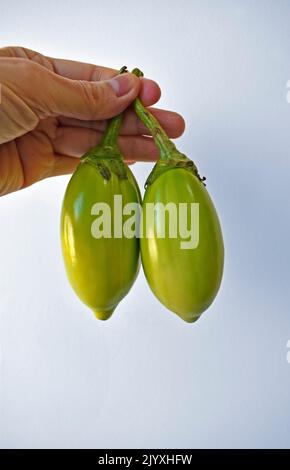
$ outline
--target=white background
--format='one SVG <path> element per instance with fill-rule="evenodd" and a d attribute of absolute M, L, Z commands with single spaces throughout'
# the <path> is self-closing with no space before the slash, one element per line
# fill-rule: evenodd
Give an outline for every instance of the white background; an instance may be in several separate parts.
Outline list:
<path fill-rule="evenodd" d="M 285 0 L 132 1 L 10 1 L 1 5 L 0 45 L 22 45 L 49 55 L 86 61 L 118 68 L 125 64 L 130 68 L 138 66 L 160 83 L 163 93 L 159 106 L 178 111 L 184 115 L 188 127 L 177 145 L 198 164 L 201 174 L 207 176 L 207 186 L 219 213 L 224 233 L 226 253 L 225 273 L 221 290 L 214 304 L 196 324 L 188 325 L 162 307 L 150 292 L 142 273 L 131 291 L 107 323 L 98 322 L 87 308 L 78 300 L 67 282 L 60 252 L 59 229 L 60 208 L 68 177 L 47 180 L 0 200 L 0 447 L 289 447 L 290 421 L 289 395 L 290 366 L 287 362 L 287 342 L 290 337 L 289 284 L 289 240 L 290 218 L 289 201 L 290 106 L 286 99 L 286 84 L 290 77 L 290 2 Z M 150 164 L 136 164 L 133 169 L 142 187 L 151 168 Z"/>

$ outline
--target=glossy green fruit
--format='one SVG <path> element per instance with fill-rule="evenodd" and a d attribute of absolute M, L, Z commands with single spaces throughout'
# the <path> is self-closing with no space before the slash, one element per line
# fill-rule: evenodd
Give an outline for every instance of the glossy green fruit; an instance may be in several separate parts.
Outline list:
<path fill-rule="evenodd" d="M 136 237 L 128 239 L 123 236 L 119 238 L 95 238 L 92 234 L 92 225 L 97 216 L 91 213 L 93 205 L 99 202 L 108 204 L 112 209 L 113 214 L 114 195 L 122 195 L 124 205 L 128 203 L 140 203 L 140 195 L 138 186 L 130 169 L 123 164 L 127 177 L 120 177 L 112 171 L 109 179 L 104 177 L 96 166 L 83 161 L 78 167 L 69 182 L 64 198 L 61 217 L 61 232 L 62 250 L 68 279 L 76 293 L 83 302 L 93 310 L 97 318 L 104 320 L 109 318 L 117 305 L 129 291 L 137 275 L 139 268 L 139 241 Z M 128 217 L 122 216 L 123 223 Z M 112 234 L 114 229 L 112 224 Z"/>
<path fill-rule="evenodd" d="M 193 173 L 185 169 L 173 168 L 164 172 L 148 185 L 143 202 L 142 226 L 149 224 L 149 237 L 141 237 L 141 252 L 143 268 L 149 285 L 156 296 L 166 307 L 177 314 L 184 320 L 188 322 L 193 322 L 198 319 L 202 312 L 207 309 L 214 299 L 218 291 L 221 281 L 223 269 L 224 255 L 223 239 L 220 224 L 213 204 L 208 193 L 203 184 Z M 146 203 L 165 203 L 199 203 L 199 241 L 197 247 L 192 249 L 181 249 L 181 237 L 169 238 L 169 216 L 165 220 L 165 238 L 160 238 L 160 222 L 163 215 L 159 209 L 155 211 L 154 219 L 146 220 Z"/>

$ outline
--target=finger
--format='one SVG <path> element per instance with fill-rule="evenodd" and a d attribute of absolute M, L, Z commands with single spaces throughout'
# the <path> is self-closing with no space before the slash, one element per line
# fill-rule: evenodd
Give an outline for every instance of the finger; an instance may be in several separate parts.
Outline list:
<path fill-rule="evenodd" d="M 176 138 L 180 137 L 183 133 L 185 128 L 185 122 L 182 116 L 177 113 L 169 111 L 156 108 L 148 108 L 151 113 L 154 115 L 170 138 Z M 140 120 L 132 109 L 129 109 L 125 114 L 121 130 L 121 134 L 128 135 L 148 135 L 150 134 L 147 128 Z"/>
<path fill-rule="evenodd" d="M 56 137 L 53 142 L 53 146 L 55 153 L 66 155 L 77 158 L 81 157 L 88 149 L 100 142 L 103 133 L 90 129 L 80 128 L 59 127 L 57 131 Z M 118 140 L 119 147 L 126 160 L 131 161 L 153 161 L 157 159 L 159 155 L 158 149 L 156 147 L 152 138 L 144 136 L 121 136 Z"/>
<path fill-rule="evenodd" d="M 65 78 L 73 80 L 96 81 L 110 80 L 111 78 L 115 77 L 118 72 L 116 69 L 70 60 L 48 57 L 30 49 L 22 47 L 7 47 L 5 48 L 0 48 L 0 57 L 10 57 L 28 59 Z M 141 78 L 140 94 L 140 98 L 145 106 L 150 106 L 156 103 L 160 98 L 161 92 L 157 83 L 152 80 L 145 78 Z"/>
<path fill-rule="evenodd" d="M 177 113 L 155 108 L 149 108 L 150 112 L 155 116 L 170 138 L 174 139 L 179 137 L 183 134 L 185 127 L 185 123 L 183 117 Z M 128 109 L 125 113 L 123 122 L 120 131 L 120 135 L 150 135 L 148 128 L 141 122 L 132 109 Z M 103 132 L 107 125 L 107 121 L 83 121 L 59 116 L 58 121 L 61 126 L 67 127 L 80 127 L 94 129 Z"/>
<path fill-rule="evenodd" d="M 148 79 L 144 78 L 140 78 L 141 86 L 141 88 L 139 92 L 139 96 L 142 102 L 146 107 L 151 106 L 158 102 L 161 96 L 161 91 L 159 86 L 155 81 Z"/>

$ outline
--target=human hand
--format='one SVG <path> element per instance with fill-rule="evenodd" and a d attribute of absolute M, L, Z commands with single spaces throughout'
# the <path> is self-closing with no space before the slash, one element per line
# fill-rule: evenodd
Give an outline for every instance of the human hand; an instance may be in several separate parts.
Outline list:
<path fill-rule="evenodd" d="M 160 99 L 160 88 L 154 81 L 143 78 L 139 79 L 130 73 L 116 77 L 117 70 L 73 61 L 50 58 L 28 49 L 17 47 L 0 48 L 0 195 L 21 189 L 47 177 L 61 175 L 73 172 L 78 164 L 78 157 L 82 156 L 89 148 L 98 143 L 106 126 L 106 120 L 125 110 L 138 94 L 145 106 L 150 106 Z M 147 130 L 138 119 L 131 108 L 125 114 L 119 141 L 120 148 L 128 163 L 139 161 L 154 161 L 158 156 L 158 152 Z M 179 137 L 184 131 L 184 119 L 176 113 L 158 109 L 150 109 L 171 138 Z"/>

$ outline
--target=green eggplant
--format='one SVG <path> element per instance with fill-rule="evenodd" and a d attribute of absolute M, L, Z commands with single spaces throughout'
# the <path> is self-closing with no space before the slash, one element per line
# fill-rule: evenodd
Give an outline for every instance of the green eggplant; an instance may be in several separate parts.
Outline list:
<path fill-rule="evenodd" d="M 135 112 L 150 131 L 160 152 L 160 158 L 153 169 L 146 182 L 141 223 L 141 234 L 140 243 L 142 263 L 145 275 L 151 290 L 163 305 L 187 322 L 195 322 L 213 301 L 219 289 L 222 278 L 224 262 L 224 246 L 220 223 L 214 205 L 204 184 L 204 178 L 200 177 L 196 166 L 189 158 L 179 152 L 170 140 L 154 116 L 144 107 L 139 98 L 134 101 Z M 192 215 L 191 208 L 195 209 L 195 238 L 191 245 L 188 243 L 185 247 L 187 232 L 181 234 L 173 223 L 169 212 L 164 209 L 173 205 L 179 217 L 178 208 L 185 204 L 186 209 L 187 223 Z M 139 76 L 143 75 L 137 68 L 132 72 Z M 155 209 L 150 212 L 146 209 L 153 205 Z M 169 233 L 174 227 L 176 233 Z"/>
<path fill-rule="evenodd" d="M 121 208 L 114 209 L 115 196 L 122 197 L 122 208 L 129 203 L 141 204 L 141 198 L 138 185 L 131 171 L 124 162 L 116 141 L 118 132 L 121 122 L 121 116 L 117 116 L 111 120 L 100 144 L 93 148 L 82 157 L 81 161 L 69 183 L 63 201 L 61 216 L 61 237 L 62 251 L 68 279 L 77 295 L 88 307 L 92 309 L 98 319 L 105 320 L 109 318 L 118 304 L 128 293 L 136 278 L 140 267 L 140 252 L 138 235 L 130 238 L 124 236 L 123 232 L 115 236 L 116 218 L 121 218 L 121 227 L 127 222 L 130 216 L 115 212 Z M 106 232 L 106 236 L 100 237 L 101 231 L 95 233 L 95 224 L 101 229 L 101 224 L 96 216 L 101 214 L 100 209 L 96 210 L 96 204 L 104 204 L 111 210 L 110 223 L 110 233 Z"/>

